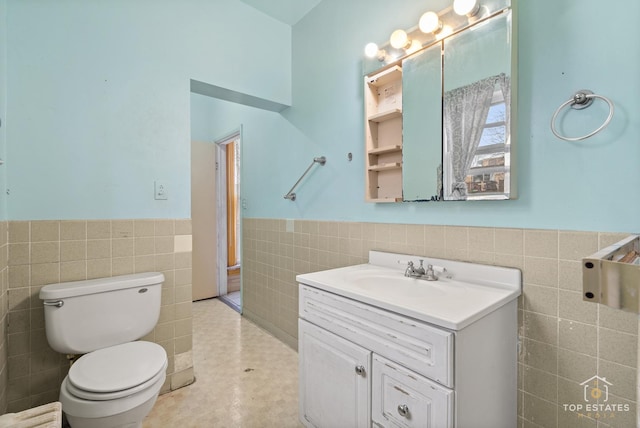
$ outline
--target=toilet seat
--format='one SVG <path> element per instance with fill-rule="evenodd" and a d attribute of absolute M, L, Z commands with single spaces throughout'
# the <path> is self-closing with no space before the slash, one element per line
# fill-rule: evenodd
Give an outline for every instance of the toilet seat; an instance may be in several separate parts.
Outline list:
<path fill-rule="evenodd" d="M 98 401 L 112 400 L 131 395 L 143 390 L 156 383 L 160 377 L 164 377 L 167 364 L 167 357 L 164 348 L 154 343 L 141 341 L 122 344 L 94 351 L 81 357 L 71 366 L 67 379 L 67 389 L 70 394 L 82 399 Z"/>

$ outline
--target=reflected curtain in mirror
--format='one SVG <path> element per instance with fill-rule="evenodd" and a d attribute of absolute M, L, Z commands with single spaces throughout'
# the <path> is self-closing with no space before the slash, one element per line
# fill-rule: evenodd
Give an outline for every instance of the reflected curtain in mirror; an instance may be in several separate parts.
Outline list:
<path fill-rule="evenodd" d="M 501 74 L 480 80 L 469 85 L 448 91 L 444 95 L 444 108 L 443 133 L 445 152 L 445 164 L 450 165 L 445 176 L 445 194 L 447 200 L 464 200 L 468 198 L 470 181 L 468 178 L 477 157 L 483 155 L 477 153 L 479 146 L 484 137 L 487 146 L 498 146 L 495 151 L 482 159 L 488 159 L 504 158 L 506 145 L 505 129 L 508 129 L 508 109 L 503 108 L 498 111 L 502 114 L 502 121 L 488 121 L 492 101 L 497 99 L 496 104 L 509 105 L 509 79 L 505 74 Z M 478 190 L 499 192 L 504 189 L 494 180 L 488 180 L 488 186 Z M 500 127 L 502 131 L 487 133 L 488 128 Z M 498 93 L 496 98 L 496 88 Z"/>

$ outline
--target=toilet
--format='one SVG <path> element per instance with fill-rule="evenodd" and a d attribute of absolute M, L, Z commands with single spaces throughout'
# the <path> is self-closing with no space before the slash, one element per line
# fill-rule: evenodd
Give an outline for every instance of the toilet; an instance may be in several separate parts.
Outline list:
<path fill-rule="evenodd" d="M 64 354 L 82 355 L 73 364 L 61 385 L 60 400 L 69 425 L 73 428 L 141 428 L 143 420 L 153 407 L 165 380 L 168 361 L 164 348 L 155 343 L 137 340 L 153 330 L 159 318 L 164 277 L 162 273 L 153 272 L 47 285 L 42 288 L 39 295 L 44 305 L 46 337 L 52 349 Z"/>

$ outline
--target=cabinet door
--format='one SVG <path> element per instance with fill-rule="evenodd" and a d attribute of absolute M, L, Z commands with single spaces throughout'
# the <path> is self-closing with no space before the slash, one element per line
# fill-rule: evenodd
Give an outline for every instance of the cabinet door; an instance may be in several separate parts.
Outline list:
<path fill-rule="evenodd" d="M 453 426 L 453 414 L 454 396 L 453 391 L 439 385 L 382 357 L 373 354 L 372 418 L 375 427 L 396 427 L 449 428 Z"/>
<path fill-rule="evenodd" d="M 326 428 L 362 428 L 371 426 L 370 411 L 370 374 L 371 352 L 340 337 L 303 320 L 299 320 L 299 393 L 300 419 L 307 427 Z"/>

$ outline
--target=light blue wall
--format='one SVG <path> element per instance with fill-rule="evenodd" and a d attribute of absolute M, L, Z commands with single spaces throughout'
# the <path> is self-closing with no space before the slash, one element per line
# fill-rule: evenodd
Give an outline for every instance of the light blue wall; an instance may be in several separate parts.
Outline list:
<path fill-rule="evenodd" d="M 177 218 L 190 216 L 190 78 L 239 92 L 284 104 L 291 103 L 291 28 L 236 0 L 121 0 L 99 1 L 63 0 L 8 0 L 7 76 L 9 116 L 7 161 L 10 219 L 137 218 Z M 153 182 L 158 179 L 164 180 L 169 189 L 169 201 L 153 200 Z"/>
<path fill-rule="evenodd" d="M 236 0 L 151 1 L 7 0 L 7 116 L 6 137 L 10 219 L 161 217 L 189 217 L 189 130 L 210 139 L 242 123 L 245 130 L 243 187 L 248 217 L 286 218 L 624 231 L 639 230 L 635 214 L 640 207 L 636 189 L 640 186 L 640 109 L 635 98 L 640 91 L 640 52 L 635 45 L 640 33 L 634 18 L 640 14 L 640 2 L 620 0 L 614 8 L 604 8 L 597 0 L 521 0 L 519 30 L 518 174 L 520 199 L 514 201 L 383 204 L 364 203 L 363 124 L 361 62 L 363 46 L 370 41 L 383 42 L 395 27 L 410 28 L 427 6 L 423 0 L 392 2 L 385 0 L 324 0 L 291 29 Z M 616 115 L 609 129 L 581 144 L 558 141 L 548 128 L 554 109 L 582 87 L 610 97 L 617 105 Z M 292 106 L 279 114 L 188 94 L 190 78 Z M 567 132 L 578 134 L 582 125 L 592 130 L 607 113 L 600 103 L 568 119 Z M 315 156 L 327 155 L 327 165 L 316 167 L 299 188 L 296 203 L 282 197 Z M 167 203 L 152 200 L 154 179 L 165 179 L 172 195 Z M 589 22 L 609 23 L 603 31 L 588 29 Z M 214 122 L 202 131 L 197 123 Z"/>
<path fill-rule="evenodd" d="M 6 159 L 6 130 L 7 104 L 6 53 L 7 48 L 6 37 L 6 26 L 7 22 L 6 15 L 6 8 L 7 4 L 6 0 L 0 0 L 0 119 L 1 123 L 0 130 L 0 159 Z M 7 197 L 4 191 L 6 184 L 6 167 L 0 164 L 0 220 L 7 220 Z"/>
<path fill-rule="evenodd" d="M 369 41 L 383 42 L 395 27 L 410 28 L 427 7 L 422 0 L 397 2 L 325 0 L 293 27 L 293 107 L 282 113 L 297 130 L 297 148 L 273 142 L 266 161 L 291 166 L 275 172 L 278 176 L 269 181 L 278 185 L 244 193 L 253 208 L 247 214 L 254 217 L 305 218 L 328 220 L 339 219 L 363 221 L 623 231 L 638 231 L 640 204 L 637 190 L 640 186 L 640 107 L 636 99 L 640 91 L 640 51 L 636 47 L 640 32 L 635 19 L 640 15 L 640 3 L 635 0 L 621 0 L 613 7 L 603 7 L 599 0 L 541 0 L 520 2 L 519 37 L 518 170 L 520 199 L 512 201 L 381 204 L 364 203 L 364 184 L 362 82 L 360 75 L 362 48 Z M 554 110 L 577 89 L 591 89 L 612 99 L 618 107 L 613 122 L 604 132 L 582 143 L 569 143 L 558 140 L 550 133 L 549 122 Z M 577 133 L 596 128 L 607 115 L 603 103 L 598 103 L 589 109 L 568 117 L 567 133 Z M 326 155 L 329 161 L 300 186 L 297 202 L 281 201 L 282 194 L 314 155 Z M 264 176 L 260 170 L 246 180 L 257 183 Z M 587 23 L 606 22 L 606 28 L 596 31 Z M 354 152 L 354 162 L 347 163 L 347 152 Z"/>

